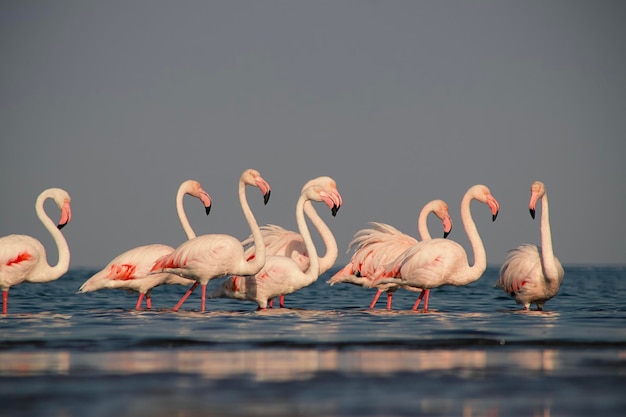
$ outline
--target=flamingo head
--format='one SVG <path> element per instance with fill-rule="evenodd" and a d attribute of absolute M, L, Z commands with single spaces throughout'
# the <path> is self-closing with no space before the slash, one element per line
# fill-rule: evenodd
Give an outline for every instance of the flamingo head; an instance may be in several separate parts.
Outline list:
<path fill-rule="evenodd" d="M 61 212 L 60 219 L 57 228 L 60 230 L 71 221 L 72 216 L 71 209 L 71 198 L 69 194 L 65 190 L 58 188 L 53 188 L 49 190 L 55 203 Z"/>
<path fill-rule="evenodd" d="M 205 207 L 205 211 L 207 215 L 210 213 L 212 202 L 210 195 L 204 190 L 199 182 L 195 180 L 188 180 L 184 182 L 184 187 L 186 194 L 197 198 L 201 200 Z"/>
<path fill-rule="evenodd" d="M 265 205 L 269 201 L 271 190 L 269 183 L 265 180 L 257 170 L 253 169 L 246 169 L 242 174 L 240 179 L 244 184 L 258 187 L 261 191 L 263 195 Z"/>
<path fill-rule="evenodd" d="M 336 182 L 330 177 L 319 177 L 308 182 L 303 188 L 302 192 L 307 198 L 311 200 L 324 202 L 331 210 L 333 216 L 335 217 L 342 204 L 342 198 L 336 186 Z"/>
<path fill-rule="evenodd" d="M 495 221 L 498 215 L 499 211 L 499 203 L 491 193 L 488 187 L 484 185 L 479 185 L 472 186 L 472 194 L 474 198 L 490 207 L 492 214 L 492 221 Z"/>
<path fill-rule="evenodd" d="M 450 214 L 449 216 L 448 205 L 442 200 L 435 200 L 432 202 L 434 205 L 433 213 L 442 221 L 444 231 L 443 238 L 447 238 L 452 229 L 453 224 Z"/>
<path fill-rule="evenodd" d="M 535 218 L 536 208 L 537 201 L 545 195 L 545 184 L 539 181 L 535 181 L 531 186 L 531 195 L 529 204 L 529 208 L 530 214 L 533 219 Z"/>

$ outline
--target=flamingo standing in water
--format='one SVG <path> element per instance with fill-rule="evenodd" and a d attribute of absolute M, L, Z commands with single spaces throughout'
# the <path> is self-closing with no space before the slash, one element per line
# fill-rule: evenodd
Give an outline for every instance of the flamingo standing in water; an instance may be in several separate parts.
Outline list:
<path fill-rule="evenodd" d="M 265 265 L 265 247 L 259 227 L 247 201 L 245 189 L 247 185 L 259 187 L 264 197 L 264 201 L 266 205 L 270 197 L 270 186 L 257 170 L 247 169 L 242 174 L 239 180 L 239 197 L 242 210 L 254 237 L 254 242 L 258 249 L 255 257 L 249 263 L 245 258 L 244 249 L 239 240 L 232 236 L 223 234 L 211 234 L 196 237 L 183 243 L 170 254 L 164 256 L 157 260 L 152 268 L 152 273 L 171 273 L 196 281 L 172 310 L 177 311 L 198 285 L 202 285 L 201 311 L 205 311 L 206 295 L 206 285 L 211 279 L 226 275 L 254 275 Z"/>
<path fill-rule="evenodd" d="M 299 266 L 301 271 L 304 272 L 309 268 L 309 256 L 302 235 L 297 232 L 285 229 L 283 227 L 269 224 L 260 227 L 266 248 L 266 256 L 287 256 L 294 260 Z M 319 275 L 321 275 L 333 266 L 338 256 L 338 249 L 337 244 L 332 232 L 314 208 L 310 201 L 306 200 L 304 204 L 304 211 L 318 231 L 326 248 L 325 256 L 319 258 L 320 268 Z M 253 236 L 251 236 L 242 242 L 246 248 L 245 255 L 248 260 L 255 256 L 255 247 L 253 241 Z M 327 184 L 334 183 L 333 179 L 326 176 L 322 176 L 309 181 L 302 187 L 302 191 L 311 186 L 317 184 Z M 279 299 L 280 307 L 284 307 L 284 294 L 280 294 Z M 269 302 L 270 309 L 273 305 L 273 298 Z M 339 206 L 343 203 L 339 201 L 337 205 Z"/>
<path fill-rule="evenodd" d="M 492 213 L 492 218 L 494 222 L 499 211 L 499 203 L 492 195 L 488 187 L 479 184 L 468 189 L 461 202 L 461 219 L 471 244 L 474 255 L 474 264 L 470 267 L 466 252 L 460 244 L 449 239 L 437 238 L 415 244 L 389 264 L 377 278 L 373 281 L 373 285 L 385 283 L 392 283 L 424 289 L 431 289 L 446 285 L 462 286 L 476 281 L 481 277 L 486 268 L 486 252 L 471 214 L 470 206 L 471 200 L 476 200 L 489 206 Z M 428 311 L 427 300 L 425 300 L 424 311 Z M 422 292 L 418 298 L 422 298 L 425 292 Z"/>
<path fill-rule="evenodd" d="M 331 285 L 344 282 L 369 288 L 375 277 L 383 272 L 386 265 L 394 260 L 410 247 L 418 243 L 417 239 L 407 234 L 401 232 L 392 226 L 384 223 L 371 222 L 372 228 L 364 229 L 357 232 L 348 247 L 348 251 L 352 248 L 356 249 L 349 263 L 335 274 L 328 282 Z M 427 217 L 432 212 L 442 221 L 444 232 L 443 238 L 446 238 L 452 229 L 452 221 L 448 211 L 448 205 L 442 200 L 436 199 L 426 204 L 421 211 L 418 218 L 418 231 L 422 241 L 431 239 L 427 223 Z M 387 291 L 387 309 L 391 310 L 393 294 L 399 287 L 396 283 L 378 284 L 376 293 L 368 308 L 373 309 L 382 291 Z M 422 298 L 419 297 L 412 310 L 417 309 Z M 422 291 L 406 285 L 404 288 L 411 291 Z M 428 300 L 428 293 L 425 298 Z"/>
<path fill-rule="evenodd" d="M 153 288 L 166 284 L 174 284 L 186 286 L 192 285 L 193 281 L 171 274 L 160 274 L 148 275 L 157 259 L 174 251 L 173 247 L 162 244 L 151 244 L 134 248 L 124 252 L 116 257 L 106 266 L 83 283 L 78 292 L 83 293 L 106 289 L 116 288 L 140 292 L 136 305 L 136 310 L 140 310 L 142 301 L 145 295 L 147 308 L 152 308 L 151 293 Z M 208 193 L 203 190 L 199 182 L 194 180 L 187 180 L 180 185 L 176 197 L 176 208 L 179 219 L 188 240 L 197 237 L 190 224 L 184 209 L 183 200 L 184 196 L 188 195 L 198 198 L 204 204 L 206 215 L 210 213 L 212 201 Z"/>
<path fill-rule="evenodd" d="M 67 272 L 70 262 L 70 253 L 68 245 L 64 236 L 60 230 L 71 220 L 71 197 L 65 190 L 58 188 L 51 188 L 43 191 L 36 200 L 35 206 L 37 215 L 44 226 L 51 234 L 56 244 L 58 252 L 58 260 L 56 266 L 50 266 L 47 262 L 45 247 L 39 241 L 30 236 L 13 234 L 0 238 L 0 285 L 2 292 L 3 305 L 2 312 L 6 316 L 8 308 L 8 292 L 10 287 L 26 282 L 40 283 L 54 281 Z M 61 212 L 60 220 L 57 227 L 44 211 L 44 201 L 52 198 Z"/>
<path fill-rule="evenodd" d="M 265 309 L 271 299 L 278 296 L 292 293 L 308 286 L 315 282 L 321 273 L 321 260 L 318 255 L 305 219 L 305 205 L 311 201 L 320 201 L 325 203 L 331 210 L 334 217 L 341 206 L 342 199 L 336 187 L 335 181 L 329 177 L 321 177 L 311 185 L 302 191 L 296 206 L 296 221 L 308 255 L 309 267 L 303 272 L 300 264 L 291 257 L 278 255 L 267 256 L 265 264 L 257 274 L 245 276 L 232 276 L 221 285 L 208 297 L 213 298 L 221 297 L 247 300 L 256 302 L 259 309 Z M 325 240 L 330 239 L 326 235 Z"/>
<path fill-rule="evenodd" d="M 550 228 L 548 199 L 544 183 L 536 180 L 531 186 L 531 193 L 529 205 L 529 211 L 534 220 L 537 200 L 542 199 L 541 222 L 540 230 L 541 236 L 541 246 L 526 244 L 521 245 L 517 248 L 509 251 L 500 270 L 499 278 L 495 286 L 510 295 L 518 304 L 522 304 L 525 310 L 529 310 L 531 302 L 535 304 L 540 312 L 543 308 L 544 303 L 555 296 L 558 292 L 564 277 L 564 270 L 560 262 L 554 255 Z"/>

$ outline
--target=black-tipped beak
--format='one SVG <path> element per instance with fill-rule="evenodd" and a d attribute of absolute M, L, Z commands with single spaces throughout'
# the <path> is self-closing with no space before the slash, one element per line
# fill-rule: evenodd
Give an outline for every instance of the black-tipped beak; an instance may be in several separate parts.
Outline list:
<path fill-rule="evenodd" d="M 530 208 L 529 211 L 532 218 L 535 219 L 535 209 Z"/>
<path fill-rule="evenodd" d="M 268 202 L 270 198 L 271 190 L 269 191 L 265 194 L 264 195 L 264 204 L 266 205 Z"/>
<path fill-rule="evenodd" d="M 332 216 L 335 217 L 340 207 L 340 206 L 333 205 L 332 209 L 331 210 Z"/>
<path fill-rule="evenodd" d="M 210 215 L 209 214 L 211 210 L 211 206 L 206 206 L 205 209 L 206 215 Z"/>
<path fill-rule="evenodd" d="M 496 213 L 492 215 L 492 221 L 495 221 L 499 213 L 500 212 L 496 212 Z"/>
<path fill-rule="evenodd" d="M 444 231 L 443 237 L 444 239 L 447 238 L 450 232 L 446 232 Z"/>
<path fill-rule="evenodd" d="M 67 223 L 61 223 L 63 224 L 58 224 L 57 227 L 60 231 Z"/>

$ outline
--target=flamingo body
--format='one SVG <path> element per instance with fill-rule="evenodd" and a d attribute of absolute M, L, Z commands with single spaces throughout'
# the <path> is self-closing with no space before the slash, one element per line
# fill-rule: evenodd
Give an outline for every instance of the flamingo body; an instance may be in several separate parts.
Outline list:
<path fill-rule="evenodd" d="M 259 187 L 264 197 L 264 204 L 268 202 L 271 190 L 269 184 L 263 179 L 258 171 L 251 169 L 246 169 L 242 174 L 239 180 L 239 198 L 242 209 L 253 234 L 255 244 L 258 248 L 255 258 L 248 261 L 244 254 L 244 248 L 239 240 L 232 236 L 224 234 L 212 234 L 199 236 L 183 243 L 171 253 L 164 256 L 157 260 L 152 268 L 151 274 L 162 273 L 171 273 L 196 281 L 174 308 L 174 312 L 178 310 L 198 285 L 202 285 L 201 311 L 205 311 L 206 289 L 207 283 L 212 279 L 226 275 L 254 275 L 265 265 L 265 247 L 259 227 L 249 206 L 245 194 L 245 187 L 249 185 Z"/>
<path fill-rule="evenodd" d="M 303 237 L 300 233 L 286 229 L 280 226 L 269 224 L 260 227 L 266 249 L 266 256 L 285 256 L 294 260 L 299 266 L 301 271 L 305 272 L 309 268 L 310 260 Z M 320 234 L 326 249 L 325 255 L 320 258 L 320 275 L 324 273 L 334 265 L 338 255 L 338 248 L 334 237 L 331 231 L 312 205 L 310 201 L 305 201 L 303 209 Z M 331 188 L 336 186 L 333 178 L 326 176 L 322 176 L 310 180 L 302 187 L 302 191 L 315 184 L 320 184 Z M 247 259 L 253 259 L 256 251 L 252 235 L 241 243 L 247 248 L 245 252 Z M 284 294 L 280 294 L 280 306 L 284 307 Z M 271 308 L 273 300 L 269 300 Z M 341 205 L 341 200 L 335 203 Z"/>
<path fill-rule="evenodd" d="M 307 184 L 314 184 L 303 190 L 296 206 L 296 217 L 301 238 L 303 240 L 310 265 L 304 272 L 300 264 L 290 256 L 273 255 L 266 258 L 265 266 L 256 274 L 248 276 L 234 276 L 230 277 L 210 294 L 209 298 L 231 298 L 252 301 L 257 303 L 259 309 L 265 309 L 273 298 L 293 293 L 310 285 L 317 280 L 321 272 L 321 261 L 318 256 L 304 217 L 304 211 L 308 201 L 324 201 L 335 215 L 341 206 L 342 200 L 334 181 L 329 177 L 320 177 L 317 182 L 311 181 Z M 330 238 L 322 231 L 323 238 L 326 242 Z M 307 213 L 311 213 L 315 210 L 311 208 Z"/>
<path fill-rule="evenodd" d="M 193 281 L 171 274 L 150 274 L 154 263 L 160 258 L 173 252 L 174 248 L 168 245 L 158 244 L 151 244 L 134 248 L 122 253 L 112 260 L 106 266 L 83 283 L 78 292 L 83 293 L 106 289 L 122 289 L 140 293 L 135 309 L 140 309 L 142 301 L 145 295 L 148 309 L 152 307 L 151 298 L 151 290 L 157 286 L 171 284 L 186 286 L 192 285 Z M 185 180 L 179 187 L 176 198 L 176 207 L 179 220 L 188 239 L 196 236 L 189 222 L 184 210 L 183 201 L 184 195 L 189 195 L 197 198 L 203 203 L 207 216 L 210 211 L 212 203 L 210 196 L 202 188 L 199 182 L 194 180 Z"/>
<path fill-rule="evenodd" d="M 461 218 L 472 247 L 474 254 L 474 264 L 470 267 L 466 252 L 460 244 L 451 240 L 438 238 L 420 242 L 409 249 L 386 267 L 386 271 L 375 279 L 374 284 L 390 282 L 425 289 L 431 289 L 446 285 L 462 286 L 478 280 L 486 268 L 486 252 L 471 215 L 470 204 L 472 200 L 476 200 L 489 206 L 492 213 L 492 220 L 495 220 L 499 211 L 499 204 L 486 186 L 478 184 L 472 187 L 465 193 L 461 205 Z"/>
<path fill-rule="evenodd" d="M 557 294 L 563 281 L 564 275 L 564 270 L 560 262 L 555 256 L 553 251 L 549 219 L 549 207 L 544 183 L 535 180 L 531 187 L 531 195 L 529 206 L 531 215 L 534 219 L 536 202 L 542 198 L 541 229 L 541 246 L 526 244 L 521 245 L 517 248 L 509 251 L 501 268 L 496 286 L 508 294 L 519 304 L 523 305 L 525 310 L 530 309 L 530 304 L 536 304 L 539 311 L 543 309 L 543 305 Z"/>
<path fill-rule="evenodd" d="M 358 231 L 347 249 L 355 248 L 355 251 L 349 263 L 335 274 L 328 282 L 331 285 L 343 282 L 357 285 L 368 288 L 373 286 L 372 284 L 376 277 L 382 275 L 389 275 L 385 268 L 389 264 L 410 248 L 418 243 L 417 239 L 400 231 L 394 227 L 385 223 L 371 222 L 372 227 Z M 445 238 L 450 233 L 452 226 L 452 221 L 449 215 L 447 204 L 442 200 L 432 200 L 423 207 L 418 218 L 418 230 L 423 241 L 431 239 L 427 224 L 427 217 L 432 212 L 442 221 Z M 369 307 L 373 309 L 380 295 L 383 291 L 387 292 L 387 309 L 391 309 L 393 293 L 400 287 L 397 283 L 380 283 L 375 285 L 377 292 Z M 423 290 L 407 286 L 402 286 L 406 290 L 418 292 Z M 412 309 L 416 310 L 424 294 L 422 294 Z M 427 300 L 424 307 L 427 309 Z"/>
<path fill-rule="evenodd" d="M 10 287 L 26 282 L 49 282 L 57 279 L 68 271 L 70 260 L 70 254 L 68 245 L 60 229 L 66 225 L 71 219 L 71 198 L 67 192 L 59 188 L 50 188 L 42 192 L 38 197 L 35 204 L 37 216 L 52 236 L 57 246 L 59 255 L 57 264 L 53 266 L 48 265 L 44 246 L 35 238 L 25 235 L 10 235 L 0 238 L 0 287 L 3 293 L 3 314 L 7 314 L 8 306 L 8 292 Z M 44 210 L 44 201 L 52 198 L 61 212 L 61 217 L 57 227 L 46 214 Z"/>

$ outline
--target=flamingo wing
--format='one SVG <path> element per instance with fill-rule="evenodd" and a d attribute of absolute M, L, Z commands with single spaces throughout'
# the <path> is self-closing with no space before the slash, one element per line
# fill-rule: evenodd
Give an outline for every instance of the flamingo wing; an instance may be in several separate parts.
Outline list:
<path fill-rule="evenodd" d="M 42 258 L 45 254 L 45 250 L 39 241 L 27 235 L 11 235 L 0 238 L 0 286 L 6 288 L 18 284 L 27 280 Z"/>
<path fill-rule="evenodd" d="M 266 249 L 266 256 L 271 256 L 276 255 L 289 257 L 297 263 L 302 271 L 307 271 L 310 262 L 302 236 L 298 233 L 284 228 L 277 225 L 269 224 L 260 227 Z M 252 235 L 246 239 L 242 243 L 246 249 L 244 253 L 247 260 L 250 260 L 254 258 L 256 250 Z"/>

